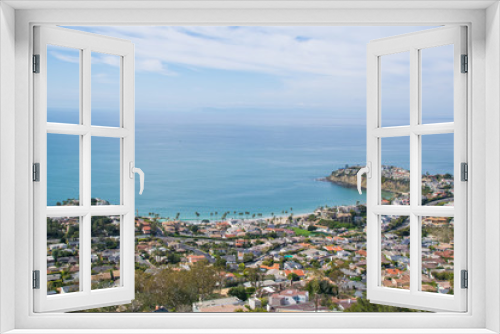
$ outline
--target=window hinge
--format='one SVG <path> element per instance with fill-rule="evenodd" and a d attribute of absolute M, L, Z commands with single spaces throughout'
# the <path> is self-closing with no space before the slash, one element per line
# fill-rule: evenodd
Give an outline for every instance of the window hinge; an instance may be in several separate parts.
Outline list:
<path fill-rule="evenodd" d="M 468 287 L 468 271 L 466 270 L 462 270 L 461 273 L 461 288 L 463 289 L 467 289 Z"/>
<path fill-rule="evenodd" d="M 468 55 L 462 54 L 461 57 L 461 73 L 468 73 Z"/>
<path fill-rule="evenodd" d="M 35 182 L 39 182 L 40 180 L 40 164 L 38 163 L 34 163 L 33 166 L 33 181 Z"/>
<path fill-rule="evenodd" d="M 40 55 L 36 54 L 34 54 L 33 57 L 33 65 L 32 63 L 33 69 L 33 73 L 40 73 Z"/>
<path fill-rule="evenodd" d="M 461 163 L 461 181 L 468 181 L 468 164 L 466 163 Z"/>
<path fill-rule="evenodd" d="M 32 274 L 33 282 L 33 286 L 32 284 L 33 289 L 40 289 L 40 271 L 38 270 L 34 270 Z"/>

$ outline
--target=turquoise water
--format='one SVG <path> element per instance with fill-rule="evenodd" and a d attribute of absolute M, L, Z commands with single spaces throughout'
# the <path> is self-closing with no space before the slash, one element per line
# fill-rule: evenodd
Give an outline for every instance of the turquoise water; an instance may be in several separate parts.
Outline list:
<path fill-rule="evenodd" d="M 179 212 L 181 219 L 195 219 L 197 211 L 201 218 L 215 218 L 215 211 L 220 216 L 224 211 L 248 212 L 268 216 L 292 209 L 295 214 L 311 212 L 319 206 L 365 203 L 365 196 L 352 189 L 317 180 L 328 175 L 331 171 L 347 164 L 364 164 L 366 155 L 365 118 L 350 118 L 347 112 L 344 118 L 334 118 L 332 111 L 302 110 L 240 110 L 232 112 L 228 110 L 207 110 L 192 112 L 143 113 L 136 111 L 136 163 L 146 174 L 144 195 L 136 195 L 136 208 L 140 214 L 157 213 L 164 217 L 175 217 Z M 53 205 L 65 199 L 78 197 L 79 181 L 78 163 L 79 155 L 78 136 L 48 135 L 48 204 Z M 108 200 L 113 204 L 119 204 L 119 140 L 95 137 L 92 141 L 92 196 Z M 432 173 L 452 171 L 453 152 L 450 148 L 452 137 L 444 137 L 433 141 L 432 149 L 424 151 L 424 170 Z M 406 141 L 393 140 L 384 147 L 384 162 L 408 168 Z M 64 118 L 64 114 L 59 114 L 58 121 Z"/>

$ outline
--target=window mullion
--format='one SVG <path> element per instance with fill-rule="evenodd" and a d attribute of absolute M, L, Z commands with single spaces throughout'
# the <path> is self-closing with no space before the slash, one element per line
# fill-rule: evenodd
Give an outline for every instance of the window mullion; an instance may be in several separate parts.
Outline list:
<path fill-rule="evenodd" d="M 416 293 L 419 289 L 420 261 L 419 260 L 420 249 L 419 230 L 419 218 L 415 212 L 416 207 L 420 204 L 420 162 L 421 158 L 420 151 L 420 136 L 414 133 L 420 121 L 420 69 L 419 50 L 413 47 L 410 51 L 410 126 L 411 130 L 410 137 L 410 206 L 411 210 L 410 219 L 410 289 L 411 293 Z"/>
<path fill-rule="evenodd" d="M 90 131 L 80 137 L 82 142 L 80 165 L 81 181 L 81 204 L 90 210 L 83 217 L 81 227 L 82 231 L 80 241 L 82 247 L 80 251 L 81 265 L 81 285 L 85 293 L 90 293 L 91 289 L 91 217 L 90 213 L 91 201 L 91 136 Z M 82 109 L 81 115 L 82 119 L 82 124 L 86 127 L 90 128 L 91 124 L 91 50 L 87 48 L 83 50 L 81 83 L 82 83 L 81 93 Z"/>
<path fill-rule="evenodd" d="M 91 203 L 91 137 L 90 132 L 88 132 L 82 136 L 82 144 L 80 164 L 81 178 L 81 187 L 82 191 L 81 206 L 90 207 Z M 82 86 L 81 90 L 82 110 L 82 122 L 84 126 L 89 127 L 91 126 L 91 49 L 83 49 L 82 70 L 82 80 L 81 78 Z"/>

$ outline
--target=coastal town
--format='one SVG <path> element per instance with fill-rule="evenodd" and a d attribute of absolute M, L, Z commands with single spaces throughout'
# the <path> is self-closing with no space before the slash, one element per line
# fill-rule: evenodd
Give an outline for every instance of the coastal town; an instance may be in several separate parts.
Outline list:
<path fill-rule="evenodd" d="M 245 212 L 217 213 L 194 222 L 162 217 L 153 213 L 135 218 L 136 244 L 136 299 L 130 304 L 95 309 L 88 312 L 366 312 L 415 311 L 401 308 L 371 304 L 366 298 L 366 206 L 360 202 L 354 205 L 322 206 L 307 214 L 295 214 L 291 207 L 279 214 L 264 218 L 261 214 Z M 453 294 L 453 219 L 444 217 L 422 217 L 422 292 Z M 78 218 L 48 218 L 47 288 L 48 294 L 62 294 L 78 290 L 79 274 Z M 398 289 L 409 289 L 410 280 L 409 237 L 410 228 L 408 216 L 381 216 L 381 286 Z M 119 217 L 92 217 L 92 289 L 112 288 L 120 285 Z M 422 205 L 453 205 L 453 177 L 448 174 L 429 175 L 422 175 Z M 382 204 L 405 205 L 409 199 L 409 171 L 396 167 L 384 166 L 382 174 L 382 187 L 387 193 Z M 350 187 L 355 185 L 355 176 L 359 167 L 347 166 L 332 172 L 324 181 Z"/>

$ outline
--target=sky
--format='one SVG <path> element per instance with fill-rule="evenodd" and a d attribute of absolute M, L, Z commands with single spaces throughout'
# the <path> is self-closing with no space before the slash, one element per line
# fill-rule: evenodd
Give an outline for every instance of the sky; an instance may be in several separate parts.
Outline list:
<path fill-rule="evenodd" d="M 68 27 L 75 29 L 132 41 L 135 45 L 136 87 L 136 106 L 137 122 L 141 121 L 140 113 L 146 117 L 159 118 L 171 112 L 188 112 L 208 110 L 220 110 L 228 112 L 248 111 L 319 110 L 332 111 L 332 115 L 346 119 L 364 120 L 366 116 L 366 46 L 372 40 L 433 28 L 429 27 L 381 27 L 269 26 L 265 27 L 253 26 L 236 27 L 202 26 L 164 27 L 148 26 Z M 52 47 L 48 50 L 49 72 L 49 107 L 70 109 L 78 106 L 78 53 L 64 48 Z M 383 59 L 382 91 L 384 115 L 398 126 L 406 123 L 408 104 L 408 55 L 402 54 Z M 432 121 L 446 120 L 452 101 L 449 85 L 442 84 L 452 80 L 450 47 L 441 47 L 422 61 L 423 70 L 432 81 L 432 86 L 423 84 L 424 104 L 432 105 Z M 92 108 L 108 111 L 113 119 L 118 111 L 118 60 L 113 56 L 94 53 L 92 59 Z"/>

